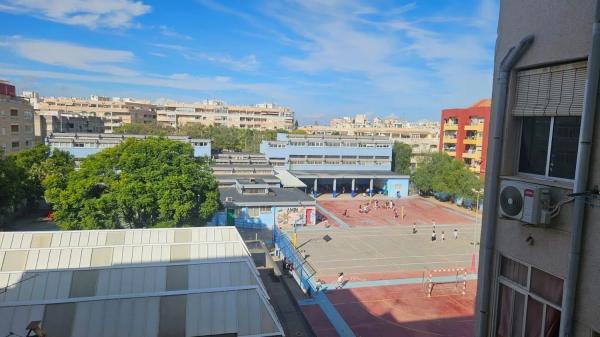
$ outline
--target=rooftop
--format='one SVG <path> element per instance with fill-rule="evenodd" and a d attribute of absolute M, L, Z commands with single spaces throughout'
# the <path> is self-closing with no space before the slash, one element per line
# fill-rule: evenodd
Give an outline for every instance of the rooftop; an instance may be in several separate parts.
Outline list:
<path fill-rule="evenodd" d="M 0 233 L 0 314 L 3 318 L 0 322 L 0 335 L 5 336 L 13 332 L 19 335 L 27 335 L 26 326 L 32 321 L 42 321 L 42 327 L 48 336 L 161 336 L 165 333 L 190 336 L 235 333 L 240 336 L 248 335 L 273 336 L 284 334 L 247 248 L 234 227 L 204 227 L 199 228 L 103 230 L 56 232 L 14 232 Z"/>
<path fill-rule="evenodd" d="M 242 194 L 234 187 L 219 187 L 221 201 L 224 203 L 233 203 L 239 206 L 267 205 L 271 206 L 284 205 L 298 205 L 301 203 L 307 205 L 315 205 L 315 199 L 305 193 L 304 192 L 294 188 L 282 188 L 270 187 L 268 194 Z"/>

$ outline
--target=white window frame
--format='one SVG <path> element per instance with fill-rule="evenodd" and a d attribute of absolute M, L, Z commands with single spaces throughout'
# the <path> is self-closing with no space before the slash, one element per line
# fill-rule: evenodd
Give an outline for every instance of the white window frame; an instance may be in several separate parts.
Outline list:
<path fill-rule="evenodd" d="M 562 316 L 562 307 L 555 304 L 531 292 L 529 289 L 531 285 L 531 275 L 533 266 L 530 264 L 506 255 L 498 254 L 496 258 L 496 282 L 495 291 L 493 295 L 494 300 L 492 309 L 494 313 L 492 322 L 493 330 L 493 335 L 496 336 L 498 327 L 498 305 L 500 300 L 499 296 L 500 286 L 503 285 L 525 296 L 522 323 L 521 336 L 512 336 L 515 337 L 525 337 L 527 312 L 528 296 L 544 305 L 541 318 L 542 333 L 545 326 L 546 312 L 546 307 L 550 306 L 556 310 L 560 311 Z M 528 268 L 526 286 L 524 286 L 501 275 L 501 265 L 502 257 L 512 260 L 521 264 Z M 510 310 L 511 324 L 515 308 L 511 305 Z M 513 293 L 511 303 L 514 303 L 514 293 Z M 557 276 L 547 272 L 545 272 L 551 275 L 557 277 Z M 542 269 L 535 267 L 537 269 L 544 272 Z M 564 278 L 563 280 L 563 289 L 564 287 Z"/>
<path fill-rule="evenodd" d="M 519 141 L 518 146 L 517 157 L 515 161 L 515 170 L 518 176 L 521 176 L 525 178 L 529 178 L 536 179 L 552 181 L 558 181 L 570 183 L 574 183 L 574 177 L 573 179 L 550 176 L 548 175 L 549 171 L 550 159 L 552 149 L 552 145 L 554 122 L 555 117 L 578 117 L 576 116 L 515 116 L 520 119 Z M 548 150 L 547 153 L 545 169 L 545 174 L 543 175 L 536 174 L 524 172 L 519 171 L 520 162 L 521 156 L 521 148 L 523 132 L 523 118 L 535 118 L 537 117 L 550 117 L 550 126 L 547 147 Z M 579 148 L 577 150 L 579 153 Z"/>
<path fill-rule="evenodd" d="M 247 207 L 247 213 L 249 218 L 259 218 L 260 216 L 260 207 Z M 257 212 L 254 214 L 252 213 Z"/>

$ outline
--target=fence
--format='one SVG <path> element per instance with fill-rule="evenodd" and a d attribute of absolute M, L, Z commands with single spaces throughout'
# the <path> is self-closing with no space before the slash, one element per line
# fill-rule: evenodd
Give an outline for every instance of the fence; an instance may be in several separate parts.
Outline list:
<path fill-rule="evenodd" d="M 273 237 L 276 249 L 279 253 L 285 257 L 288 262 L 293 266 L 293 273 L 294 277 L 300 286 L 302 290 L 310 294 L 314 294 L 316 289 L 316 284 L 312 277 L 316 274 L 316 272 L 313 266 L 301 256 L 300 252 L 296 249 L 287 235 L 275 226 L 273 230 Z"/>

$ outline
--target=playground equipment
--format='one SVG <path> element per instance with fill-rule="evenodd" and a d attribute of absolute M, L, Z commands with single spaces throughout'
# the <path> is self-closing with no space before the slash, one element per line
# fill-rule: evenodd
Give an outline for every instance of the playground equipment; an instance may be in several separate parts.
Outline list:
<path fill-rule="evenodd" d="M 442 268 L 440 269 L 427 269 L 423 272 L 422 281 L 423 290 L 427 297 L 431 297 L 433 291 L 436 286 L 445 285 L 453 285 L 456 292 L 460 292 L 462 295 L 466 295 L 467 279 L 467 268 Z"/>

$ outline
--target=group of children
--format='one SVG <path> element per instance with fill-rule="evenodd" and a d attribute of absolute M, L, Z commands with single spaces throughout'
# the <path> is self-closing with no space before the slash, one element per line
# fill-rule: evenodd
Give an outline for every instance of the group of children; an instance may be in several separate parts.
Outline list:
<path fill-rule="evenodd" d="M 392 200 L 383 201 L 381 202 L 378 200 L 371 200 L 364 204 L 359 204 L 358 212 L 361 214 L 367 214 L 371 211 L 375 209 L 389 209 L 393 210 L 396 218 L 400 217 L 395 204 Z M 350 217 L 350 210 L 345 208 L 343 215 L 346 217 Z"/>

